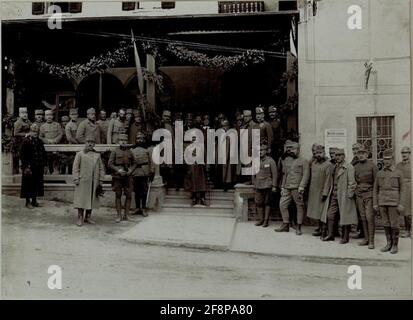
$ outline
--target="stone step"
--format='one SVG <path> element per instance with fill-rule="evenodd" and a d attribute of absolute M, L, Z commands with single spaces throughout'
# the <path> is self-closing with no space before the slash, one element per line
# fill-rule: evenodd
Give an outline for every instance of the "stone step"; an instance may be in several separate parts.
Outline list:
<path fill-rule="evenodd" d="M 230 197 L 232 198 L 234 194 L 234 190 L 229 190 L 225 192 L 221 189 L 211 189 L 205 193 L 211 197 Z M 190 192 L 180 189 L 181 190 L 177 191 L 174 189 L 167 189 L 165 195 L 168 196 L 183 196 L 190 197 Z"/>
<path fill-rule="evenodd" d="M 233 205 L 218 204 L 220 205 L 213 204 L 204 207 L 199 205 L 193 206 L 189 204 L 184 204 L 164 203 L 161 210 L 161 214 L 187 215 L 198 215 L 215 216 L 219 216 L 234 217 L 233 209 Z"/>
<path fill-rule="evenodd" d="M 165 203 L 170 204 L 186 204 L 190 205 L 192 203 L 192 199 L 188 196 L 170 195 L 166 195 L 165 198 Z M 233 206 L 233 197 L 224 197 L 214 196 L 208 197 L 208 195 L 206 195 L 206 201 L 212 205 L 224 205 Z"/>

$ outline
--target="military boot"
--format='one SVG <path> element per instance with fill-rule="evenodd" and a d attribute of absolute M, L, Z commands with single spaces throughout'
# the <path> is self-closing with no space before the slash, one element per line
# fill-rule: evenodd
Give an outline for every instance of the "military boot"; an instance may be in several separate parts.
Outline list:
<path fill-rule="evenodd" d="M 369 244 L 369 233 L 368 229 L 367 222 L 366 220 L 362 220 L 362 226 L 365 237 L 362 241 L 357 244 L 360 246 L 365 246 Z"/>
<path fill-rule="evenodd" d="M 391 252 L 392 254 L 396 254 L 398 251 L 398 247 L 399 237 L 400 229 L 398 228 L 391 228 L 392 234 L 392 243 Z"/>
<path fill-rule="evenodd" d="M 386 252 L 391 250 L 392 246 L 392 239 L 391 228 L 389 227 L 384 227 L 384 229 L 386 237 L 387 242 L 386 246 L 379 250 L 382 252 Z"/>
<path fill-rule="evenodd" d="M 367 222 L 368 228 L 368 249 L 374 249 L 375 247 L 374 243 L 375 233 L 375 223 L 374 218 L 373 216 L 372 220 Z"/>
<path fill-rule="evenodd" d="M 270 206 L 266 206 L 265 209 L 264 222 L 262 226 L 264 227 L 268 227 L 269 223 L 270 213 L 270 208 L 271 210 Z"/>
<path fill-rule="evenodd" d="M 86 210 L 86 214 L 85 217 L 84 222 L 90 224 L 96 224 L 96 222 L 95 221 L 91 219 L 92 210 Z"/>
<path fill-rule="evenodd" d="M 125 205 L 125 209 L 124 214 L 122 218 L 123 221 L 128 221 L 128 217 L 130 209 L 131 204 L 131 200 L 130 198 L 126 198 Z"/>
<path fill-rule="evenodd" d="M 264 222 L 264 215 L 263 217 L 264 213 L 264 209 L 260 207 L 257 207 L 256 209 L 260 220 L 254 225 L 257 226 L 262 226 Z"/>
<path fill-rule="evenodd" d="M 351 225 L 346 225 L 344 226 L 343 227 L 343 235 L 341 241 L 340 239 L 340 244 L 345 244 L 349 242 L 350 233 L 351 227 Z"/>
<path fill-rule="evenodd" d="M 121 198 L 116 198 L 115 202 L 117 214 L 115 222 L 118 223 L 121 221 L 121 212 L 122 208 L 121 203 Z"/>
<path fill-rule="evenodd" d="M 282 223 L 282 225 L 278 228 L 274 229 L 275 232 L 289 232 L 289 223 Z"/>
<path fill-rule="evenodd" d="M 335 221 L 330 219 L 327 222 L 328 234 L 323 239 L 322 237 L 322 241 L 333 241 L 335 240 L 334 231 L 334 227 Z"/>
<path fill-rule="evenodd" d="M 410 216 L 406 216 L 404 217 L 405 225 L 405 232 L 400 236 L 403 238 L 411 238 L 411 225 L 412 217 Z"/>
<path fill-rule="evenodd" d="M 321 232 L 320 238 L 321 240 L 326 237 L 327 237 L 328 233 L 328 231 L 327 224 L 323 223 L 322 223 Z"/>
<path fill-rule="evenodd" d="M 83 224 L 83 209 L 78 209 L 78 215 L 77 226 L 81 227 Z"/>
<path fill-rule="evenodd" d="M 301 224 L 297 224 L 296 229 L 296 235 L 302 235 L 301 227 L 302 225 Z"/>
<path fill-rule="evenodd" d="M 319 223 L 317 230 L 316 228 L 312 234 L 314 236 L 321 236 L 322 232 L 323 224 L 319 219 L 318 225 Z"/>

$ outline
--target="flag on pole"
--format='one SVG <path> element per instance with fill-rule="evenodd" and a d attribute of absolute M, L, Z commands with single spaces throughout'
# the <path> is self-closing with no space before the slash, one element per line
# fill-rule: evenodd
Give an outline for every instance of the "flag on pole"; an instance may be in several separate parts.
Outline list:
<path fill-rule="evenodd" d="M 137 49 L 136 43 L 134 40 L 134 36 L 133 31 L 131 28 L 131 33 L 134 50 L 134 54 L 136 69 L 136 75 L 137 77 L 140 94 L 143 94 L 144 92 L 144 82 L 141 64 Z"/>
<path fill-rule="evenodd" d="M 290 50 L 291 54 L 295 56 L 296 57 L 298 56 L 295 44 L 296 34 L 295 29 L 294 20 L 291 21 L 290 39 Z"/>

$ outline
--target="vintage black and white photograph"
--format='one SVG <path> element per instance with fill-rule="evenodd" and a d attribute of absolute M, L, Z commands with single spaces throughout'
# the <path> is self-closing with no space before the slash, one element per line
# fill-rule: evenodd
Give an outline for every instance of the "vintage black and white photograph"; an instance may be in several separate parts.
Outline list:
<path fill-rule="evenodd" d="M 236 299 L 259 300 L 292 299 L 412 299 L 412 269 L 411 140 L 413 0 L 300 0 L 52 1 L 1 1 L 1 11 L 1 299 L 124 299 L 143 300 Z M 209 309 L 210 314 L 253 314 L 245 305 Z M 172 309 L 168 306 L 159 313 L 195 315 L 197 310 Z"/>

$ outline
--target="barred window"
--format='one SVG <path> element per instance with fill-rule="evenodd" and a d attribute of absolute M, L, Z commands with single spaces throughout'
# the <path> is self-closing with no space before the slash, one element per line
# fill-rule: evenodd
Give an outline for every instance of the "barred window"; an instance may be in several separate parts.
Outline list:
<path fill-rule="evenodd" d="M 164 9 L 171 9 L 175 8 L 175 2 L 167 1 L 162 1 L 161 4 L 161 8 Z"/>
<path fill-rule="evenodd" d="M 380 116 L 378 117 L 356 117 L 357 125 L 357 141 L 365 146 L 369 151 L 369 155 L 371 158 L 377 165 L 379 169 L 383 168 L 383 151 L 390 148 L 394 148 L 394 116 Z"/>

